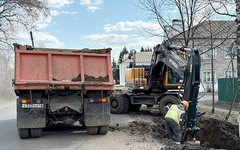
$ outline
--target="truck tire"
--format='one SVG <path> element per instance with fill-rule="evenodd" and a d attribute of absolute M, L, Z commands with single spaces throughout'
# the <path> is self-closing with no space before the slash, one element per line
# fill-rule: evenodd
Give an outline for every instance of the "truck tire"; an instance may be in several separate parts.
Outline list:
<path fill-rule="evenodd" d="M 30 133 L 32 138 L 36 138 L 41 137 L 42 133 L 42 128 L 32 128 L 31 130 L 30 128 Z"/>
<path fill-rule="evenodd" d="M 133 111 L 138 112 L 141 106 L 141 104 L 135 104 L 133 105 L 134 104 L 130 105 L 130 109 L 129 107 L 130 111 Z"/>
<path fill-rule="evenodd" d="M 126 97 L 122 94 L 116 94 L 115 96 L 111 96 L 110 99 L 110 107 L 111 113 L 116 114 L 120 114 L 125 112 L 129 109 L 126 107 L 130 106 L 127 104 L 130 102 L 128 102 Z"/>
<path fill-rule="evenodd" d="M 18 128 L 18 134 L 21 139 L 24 139 L 29 138 L 29 130 L 26 128 Z"/>
<path fill-rule="evenodd" d="M 99 129 L 98 133 L 102 135 L 108 134 L 107 133 L 109 129 L 109 126 L 107 125 L 105 126 L 100 126 Z"/>
<path fill-rule="evenodd" d="M 163 97 L 160 99 L 159 105 L 161 114 L 164 115 L 166 114 L 168 109 L 167 109 L 166 105 L 167 107 L 169 104 L 169 106 L 173 104 L 178 104 L 179 103 L 177 97 L 176 97 L 172 95 L 167 95 Z"/>
<path fill-rule="evenodd" d="M 87 134 L 91 135 L 95 135 L 98 134 L 98 127 L 96 126 L 90 126 L 92 127 L 87 127 L 86 130 L 87 130 Z"/>

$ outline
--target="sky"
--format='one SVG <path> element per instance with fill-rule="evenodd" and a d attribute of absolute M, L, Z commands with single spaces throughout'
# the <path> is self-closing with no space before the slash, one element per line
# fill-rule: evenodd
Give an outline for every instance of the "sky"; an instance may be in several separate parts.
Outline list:
<path fill-rule="evenodd" d="M 138 0 L 48 0 L 48 5 L 50 9 L 50 14 L 47 18 L 43 17 L 37 22 L 37 29 L 33 31 L 34 42 L 36 47 L 66 48 L 69 49 L 94 48 L 105 48 L 112 47 L 112 56 L 117 59 L 120 52 L 125 45 L 128 50 L 134 49 L 139 51 L 141 47 L 148 48 L 146 47 L 151 47 L 162 42 L 162 37 L 154 37 L 145 32 L 144 27 L 159 30 L 159 25 L 146 19 L 146 11 L 137 6 Z M 22 45 L 31 44 L 29 34 L 29 30 L 20 34 Z"/>
<path fill-rule="evenodd" d="M 61 48 L 66 49 L 77 49 L 88 48 L 92 49 L 112 47 L 112 58 L 118 59 L 119 54 L 125 45 L 129 51 L 130 50 L 134 49 L 138 52 L 142 47 L 147 48 L 151 48 L 158 44 L 162 43 L 162 38 L 163 34 L 162 30 L 157 22 L 153 22 L 148 18 L 153 18 L 147 11 L 140 8 L 138 0 L 45 0 L 48 4 L 50 10 L 50 14 L 47 18 L 42 16 L 40 18 L 36 24 L 37 28 L 33 32 L 35 47 Z M 173 19 L 178 19 L 179 17 L 175 8 L 166 4 L 161 10 L 163 14 L 167 17 L 170 22 Z M 29 31 L 21 31 L 19 34 L 20 39 L 18 43 L 31 45 L 31 39 L 30 41 Z M 151 35 L 144 30 L 150 30 L 161 36 L 156 37 Z M 230 11 L 235 11 L 234 7 L 226 5 Z M 217 7 L 221 6 L 221 3 L 214 3 Z M 218 19 L 220 18 L 214 15 L 212 19 Z M 194 19 L 197 20 L 199 16 Z M 203 8 L 206 5 L 202 5 Z"/>

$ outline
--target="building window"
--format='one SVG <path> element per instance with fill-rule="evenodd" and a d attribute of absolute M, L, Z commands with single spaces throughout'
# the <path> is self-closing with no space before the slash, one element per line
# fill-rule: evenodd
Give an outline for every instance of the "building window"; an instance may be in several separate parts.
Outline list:
<path fill-rule="evenodd" d="M 211 71 L 203 71 L 203 82 L 212 82 L 212 75 Z M 216 73 L 217 72 L 213 71 L 214 77 L 214 81 L 216 81 Z"/>
<path fill-rule="evenodd" d="M 207 47 L 203 47 L 201 48 L 202 52 L 208 51 L 207 52 L 203 54 L 203 59 L 211 59 L 212 53 L 213 50 L 213 58 L 216 58 L 217 54 L 217 48 L 213 48 L 214 49 L 210 50 L 212 48 L 210 46 L 205 46 Z"/>
<path fill-rule="evenodd" d="M 237 47 L 235 46 L 234 45 L 231 49 L 230 45 L 229 47 L 225 47 L 224 50 L 224 58 L 230 58 L 230 55 L 232 51 L 232 53 L 234 58 L 237 54 Z"/>
<path fill-rule="evenodd" d="M 225 70 L 224 73 L 224 77 L 227 78 L 232 78 L 232 70 Z M 237 72 L 238 71 L 234 70 L 234 77 L 237 77 Z"/>

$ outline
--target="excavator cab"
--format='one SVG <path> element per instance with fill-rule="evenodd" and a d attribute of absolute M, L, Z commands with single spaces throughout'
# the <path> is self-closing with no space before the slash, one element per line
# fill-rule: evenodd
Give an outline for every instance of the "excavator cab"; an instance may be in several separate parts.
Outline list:
<path fill-rule="evenodd" d="M 141 67 L 135 66 L 135 61 L 133 55 L 133 60 L 134 61 L 129 64 L 129 69 L 125 69 L 125 78 L 126 86 L 135 91 L 139 90 L 140 91 L 147 91 L 152 90 L 152 89 L 156 91 L 156 89 L 162 91 L 172 90 L 176 90 L 182 85 L 183 79 L 183 69 L 187 63 L 186 62 L 186 53 L 183 51 L 179 49 L 180 50 L 172 50 L 171 48 L 167 48 L 162 45 L 157 45 L 154 49 L 154 51 L 152 57 L 150 68 L 146 70 L 146 69 Z"/>
<path fill-rule="evenodd" d="M 167 68 L 167 70 L 165 76 L 164 84 L 163 84 L 165 88 L 169 90 L 172 89 L 178 89 L 178 87 L 182 85 L 183 80 L 182 80 L 180 75 L 175 72 L 175 71 L 170 68 Z"/>

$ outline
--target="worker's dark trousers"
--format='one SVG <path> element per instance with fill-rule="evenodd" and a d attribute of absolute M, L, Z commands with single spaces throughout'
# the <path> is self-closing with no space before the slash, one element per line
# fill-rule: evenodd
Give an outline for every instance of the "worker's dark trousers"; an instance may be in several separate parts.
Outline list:
<path fill-rule="evenodd" d="M 180 127 L 173 119 L 169 118 L 165 118 L 166 127 L 168 136 L 168 138 L 174 140 L 176 142 L 181 142 L 182 133 L 181 132 Z"/>

